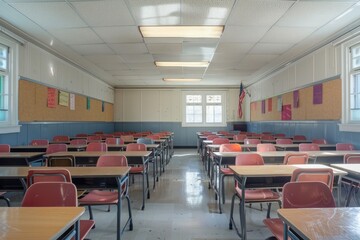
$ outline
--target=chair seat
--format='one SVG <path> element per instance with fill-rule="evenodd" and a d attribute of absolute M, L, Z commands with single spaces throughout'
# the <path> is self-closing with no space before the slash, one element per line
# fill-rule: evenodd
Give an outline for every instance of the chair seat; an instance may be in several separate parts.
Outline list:
<path fill-rule="evenodd" d="M 99 204 L 103 205 L 104 203 L 109 204 L 116 204 L 118 201 L 118 193 L 115 191 L 111 191 L 113 192 L 107 191 L 93 190 L 90 192 L 82 198 L 80 199 L 79 200 L 80 205 L 94 205 Z"/>
<path fill-rule="evenodd" d="M 233 175 L 234 174 L 232 170 L 230 168 L 226 168 L 222 167 L 223 168 L 220 168 L 221 173 L 225 175 Z"/>
<path fill-rule="evenodd" d="M 135 167 L 132 166 L 130 169 L 130 174 L 133 173 L 131 174 L 138 173 L 142 173 L 144 171 L 144 167 L 143 166 Z"/>
<path fill-rule="evenodd" d="M 264 219 L 263 222 L 269 229 L 275 237 L 279 240 L 283 240 L 284 226 L 283 221 L 279 218 L 266 218 L 268 219 Z"/>
<path fill-rule="evenodd" d="M 93 220 L 80 220 L 80 238 L 81 240 L 85 239 L 85 238 L 90 231 L 93 227 L 95 225 L 95 221 Z"/>
<path fill-rule="evenodd" d="M 280 195 L 278 193 L 268 189 L 255 189 L 253 190 L 246 190 L 245 192 L 246 196 L 245 200 L 248 201 L 256 202 L 257 201 L 262 202 L 265 200 L 270 200 L 270 201 L 274 200 L 274 201 L 279 199 L 280 197 Z M 242 198 L 242 191 L 240 188 L 236 187 L 235 189 L 240 198 Z"/>

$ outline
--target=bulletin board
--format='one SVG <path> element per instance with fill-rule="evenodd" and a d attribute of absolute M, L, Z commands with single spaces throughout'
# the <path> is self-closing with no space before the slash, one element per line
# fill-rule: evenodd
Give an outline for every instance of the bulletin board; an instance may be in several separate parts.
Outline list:
<path fill-rule="evenodd" d="M 63 106 L 58 104 L 58 101 L 53 108 L 48 107 L 48 87 L 43 85 L 25 80 L 19 80 L 19 121 L 23 122 L 46 121 L 91 121 L 112 122 L 114 114 L 113 113 L 113 104 L 102 101 L 77 94 L 75 94 L 75 109 L 71 111 L 70 106 Z M 91 108 L 87 109 L 87 101 L 90 101 L 89 107 Z"/>
<path fill-rule="evenodd" d="M 272 97 L 271 100 L 265 98 L 265 112 L 263 111 L 263 100 L 254 102 L 251 102 L 250 108 L 251 116 L 251 121 L 283 121 L 285 116 L 291 116 L 291 120 L 337 120 L 341 119 L 342 105 L 342 87 L 341 78 L 321 83 L 322 91 L 318 92 L 315 89 L 315 94 L 322 94 L 321 103 L 314 103 L 314 86 L 307 87 L 298 90 L 298 99 L 295 92 L 295 99 L 294 96 L 294 92 L 285 93 L 279 96 Z M 269 100 L 272 105 L 270 112 L 268 108 Z M 294 103 L 297 98 L 297 103 Z"/>

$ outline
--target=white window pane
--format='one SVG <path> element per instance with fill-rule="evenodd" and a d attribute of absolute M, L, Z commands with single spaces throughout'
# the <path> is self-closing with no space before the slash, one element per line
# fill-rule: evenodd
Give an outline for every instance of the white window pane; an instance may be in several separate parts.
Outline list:
<path fill-rule="evenodd" d="M 352 68 L 356 68 L 360 67 L 360 57 L 355 57 L 357 58 L 353 58 L 352 64 Z"/>
<path fill-rule="evenodd" d="M 6 59 L 0 59 L 0 69 L 2 70 L 6 70 L 7 68 L 7 63 Z"/>
<path fill-rule="evenodd" d="M 197 123 L 201 123 L 202 121 L 202 115 L 195 115 L 194 118 L 194 122 Z"/>
<path fill-rule="evenodd" d="M 0 45 L 0 58 L 2 58 L 6 59 L 7 57 L 8 48 L 6 46 Z"/>
<path fill-rule="evenodd" d="M 221 103 L 221 95 L 206 95 L 206 103 Z"/>
<path fill-rule="evenodd" d="M 200 95 L 186 95 L 186 103 L 201 103 L 202 101 L 202 96 Z"/>

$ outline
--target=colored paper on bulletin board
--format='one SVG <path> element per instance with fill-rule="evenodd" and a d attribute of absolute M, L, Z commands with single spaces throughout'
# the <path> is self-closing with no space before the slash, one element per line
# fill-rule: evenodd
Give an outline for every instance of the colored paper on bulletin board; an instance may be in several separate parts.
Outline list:
<path fill-rule="evenodd" d="M 292 113 L 291 106 L 289 103 L 288 105 L 284 105 L 282 108 L 282 120 L 291 120 L 292 116 Z"/>
<path fill-rule="evenodd" d="M 53 88 L 48 88 L 47 105 L 47 107 L 50 108 L 55 108 L 57 103 L 57 89 Z"/>
<path fill-rule="evenodd" d="M 75 110 L 75 94 L 71 93 L 70 94 L 70 110 Z"/>
<path fill-rule="evenodd" d="M 86 99 L 86 109 L 89 110 L 90 110 L 90 99 L 88 96 Z"/>
<path fill-rule="evenodd" d="M 250 108 L 251 106 L 251 111 L 256 111 L 256 102 L 252 102 Z"/>
<path fill-rule="evenodd" d="M 322 84 L 318 84 L 313 86 L 313 104 L 322 104 L 323 92 L 323 86 Z"/>
<path fill-rule="evenodd" d="M 268 101 L 268 112 L 271 112 L 272 110 L 272 98 L 269 98 Z"/>
<path fill-rule="evenodd" d="M 69 94 L 68 92 L 60 91 L 59 92 L 59 105 L 65 106 L 69 106 Z"/>
<path fill-rule="evenodd" d="M 294 108 L 298 108 L 299 106 L 299 90 L 295 90 L 293 93 L 293 104 Z"/>
<path fill-rule="evenodd" d="M 102 112 L 104 112 L 105 108 L 105 103 L 106 102 L 102 101 Z"/>
<path fill-rule="evenodd" d="M 278 96 L 277 99 L 277 111 L 280 112 L 282 111 L 282 96 Z"/>
<path fill-rule="evenodd" d="M 262 114 L 265 114 L 266 108 L 265 100 L 262 100 L 262 109 L 261 107 Z"/>

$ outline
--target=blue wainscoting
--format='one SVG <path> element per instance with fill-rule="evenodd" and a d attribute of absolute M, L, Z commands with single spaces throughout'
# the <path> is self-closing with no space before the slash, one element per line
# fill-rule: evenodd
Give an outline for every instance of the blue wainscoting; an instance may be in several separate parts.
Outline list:
<path fill-rule="evenodd" d="M 360 149 L 360 133 L 354 132 L 340 132 L 338 127 L 339 121 L 276 121 L 272 122 L 247 122 L 247 128 L 249 132 L 257 132 L 259 133 L 264 132 L 283 133 L 287 136 L 300 135 L 305 135 L 307 139 L 324 138 L 330 143 L 351 143 L 357 148 L 355 149 Z"/>
<path fill-rule="evenodd" d="M 0 135 L 0 143 L 6 143 L 12 145 L 25 145 L 29 143 L 32 139 L 47 139 L 52 140 L 53 136 L 57 135 L 61 135 L 74 136 L 78 133 L 84 133 L 91 134 L 97 131 L 102 131 L 105 133 L 114 133 L 114 122 L 32 122 L 20 123 L 21 127 L 19 133 L 3 134 Z"/>

